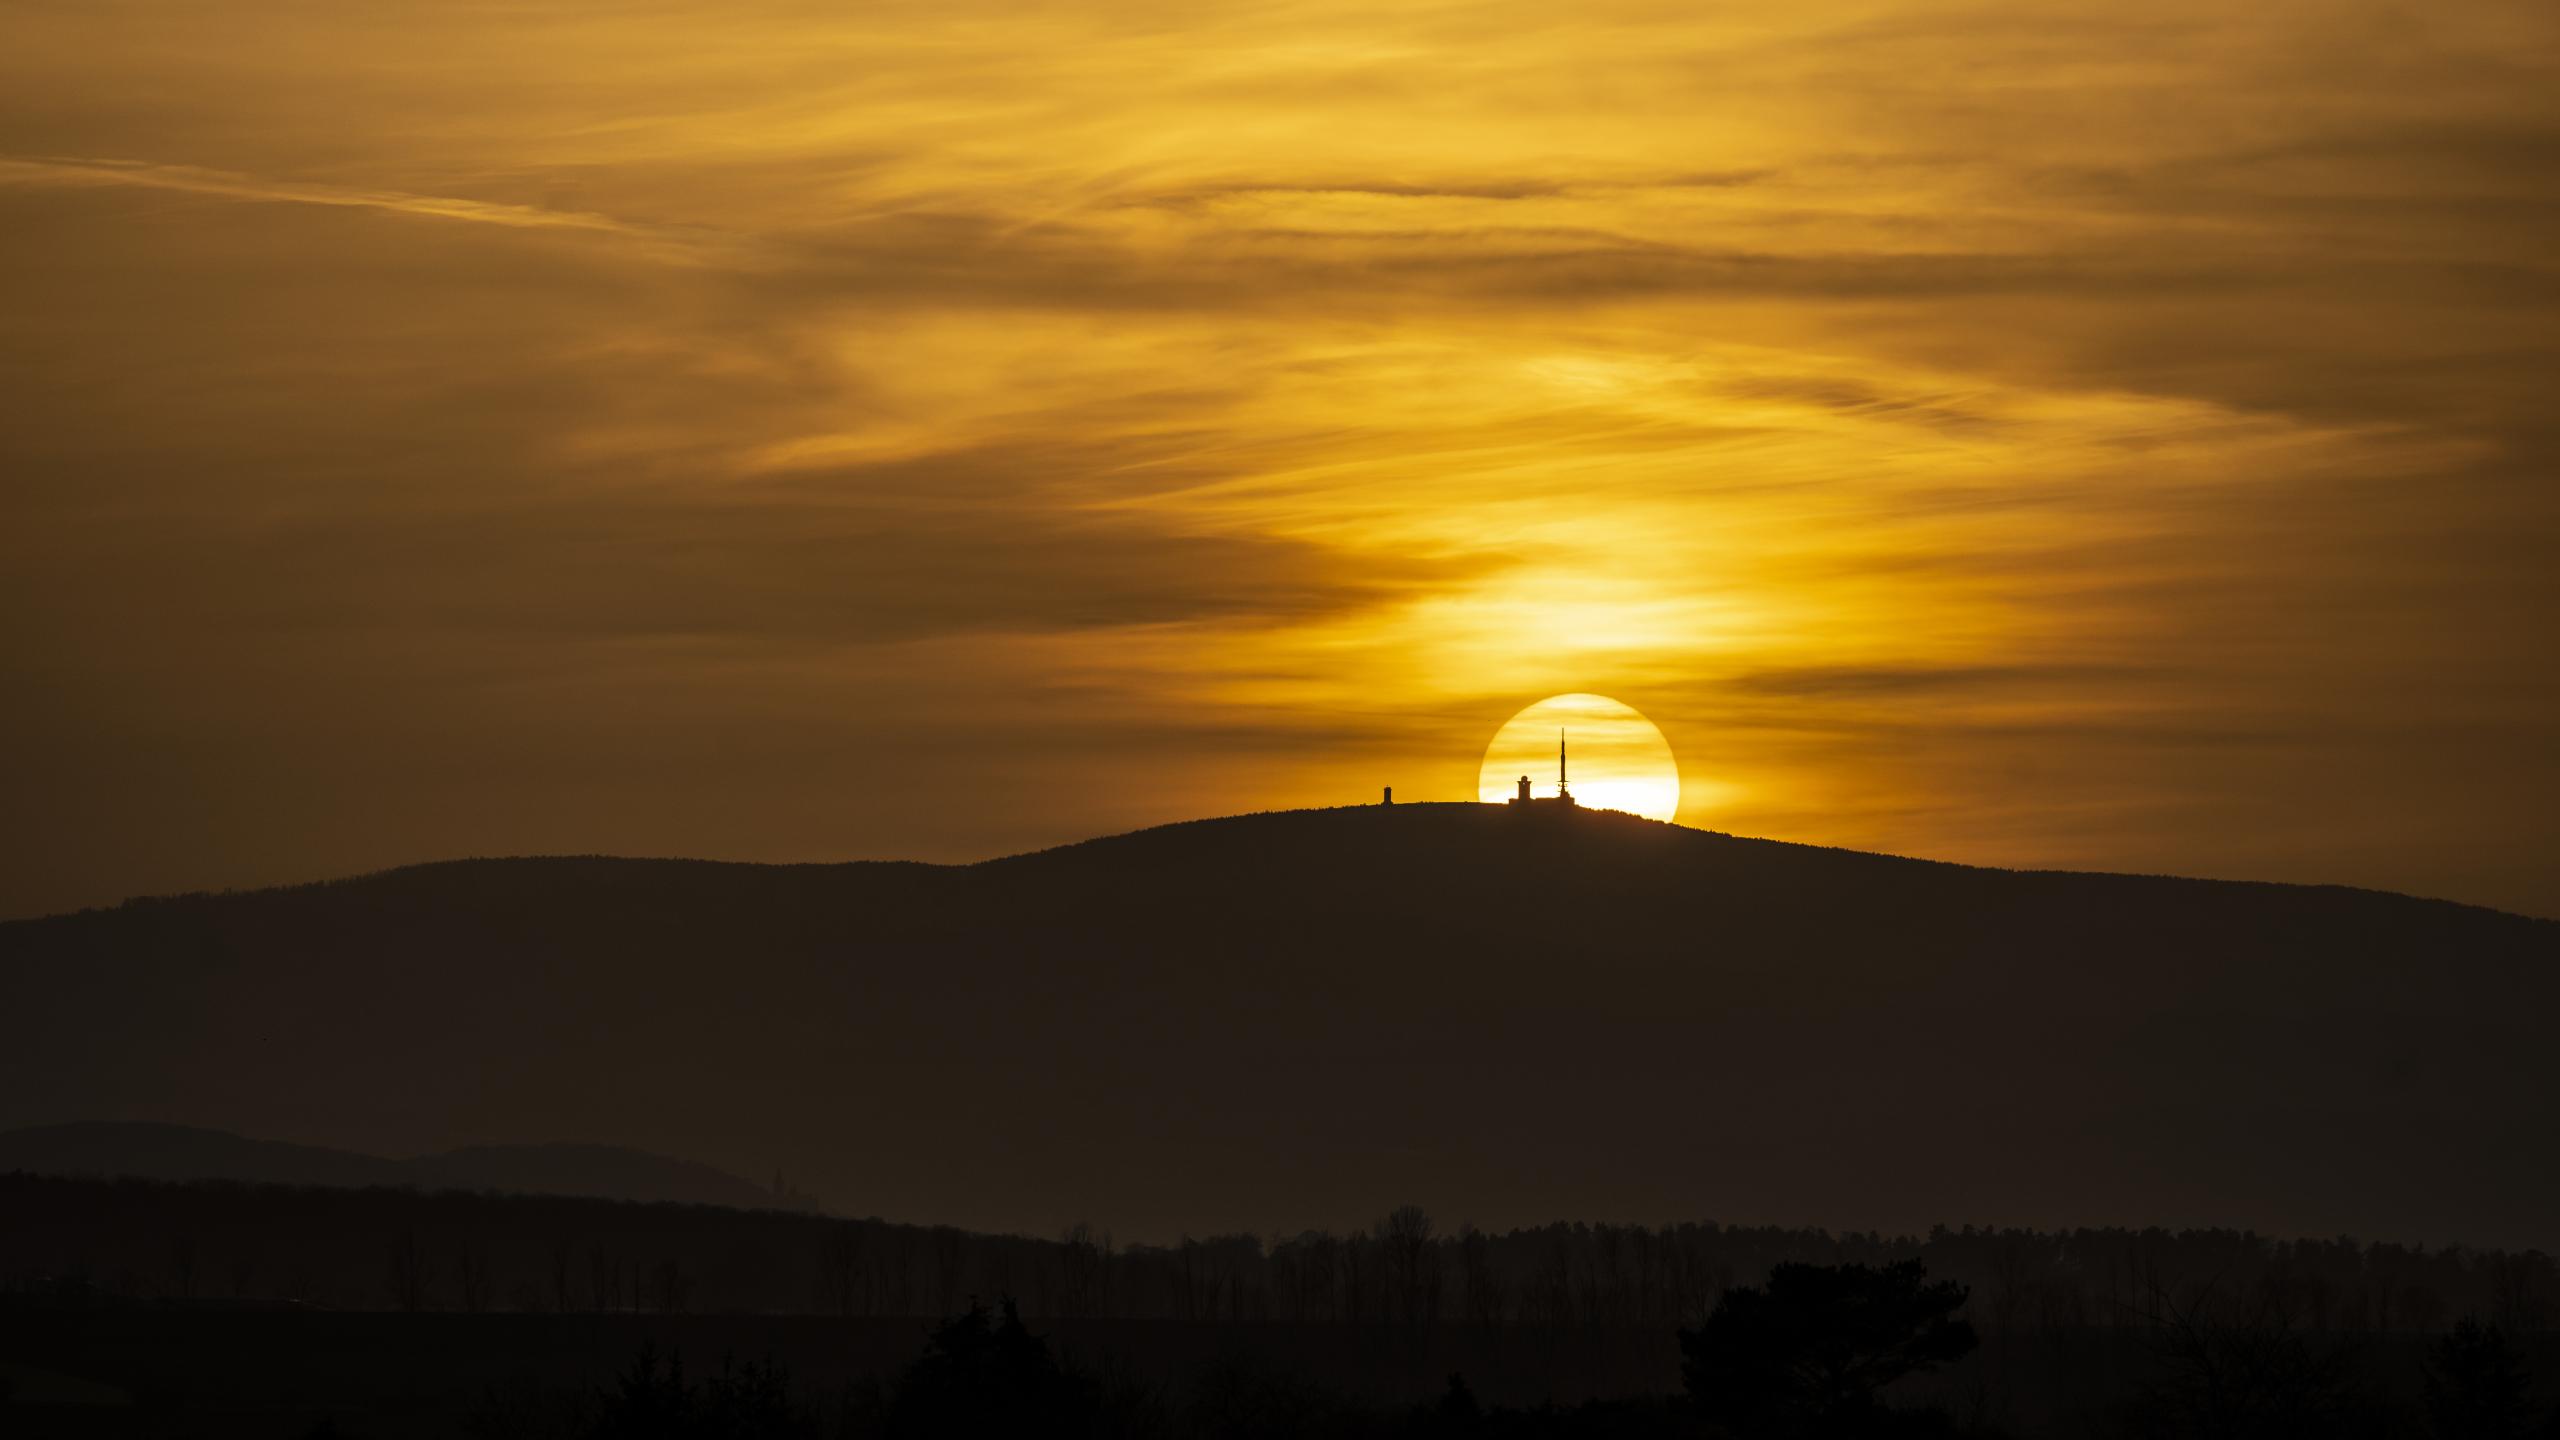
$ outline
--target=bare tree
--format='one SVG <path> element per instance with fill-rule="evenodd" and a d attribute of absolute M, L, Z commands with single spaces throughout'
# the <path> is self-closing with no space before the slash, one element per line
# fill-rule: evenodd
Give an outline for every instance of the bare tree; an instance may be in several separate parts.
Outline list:
<path fill-rule="evenodd" d="M 1061 1233 L 1059 1314 L 1072 1317 L 1084 1317 L 1096 1313 L 1101 1265 L 1101 1249 L 1095 1242 L 1093 1229 L 1089 1223 L 1078 1222 Z"/>
<path fill-rule="evenodd" d="M 1374 1227 L 1381 1254 L 1385 1287 L 1398 1319 L 1418 1330 L 1427 1328 L 1436 1318 L 1440 1286 L 1439 1254 L 1432 1242 L 1432 1223 L 1422 1207 L 1407 1204 L 1392 1211 Z"/>
<path fill-rule="evenodd" d="M 179 1298 L 192 1298 L 198 1251 L 197 1241 L 192 1231 L 180 1230 L 172 1235 L 168 1248 L 169 1289 L 171 1294 Z"/>
<path fill-rule="evenodd" d="M 2144 1310 L 2158 1364 L 2155 1378 L 2145 1383 L 2130 1416 L 2139 1435 L 2307 1435 L 2339 1433 L 2354 1402 L 2354 1355 L 2339 1342 L 2316 1343 L 2295 1327 L 2287 1307 L 2262 1287 L 2247 1300 L 2212 1282 L 2194 1287 L 2184 1300 L 2166 1287 L 2153 1289 Z"/>
<path fill-rule="evenodd" d="M 1460 1230 L 1457 1247 L 1467 1317 L 1474 1325 L 1487 1330 L 1499 1329 L 1505 1310 L 1504 1282 L 1492 1262 L 1492 1248 L 1487 1236 L 1469 1223 Z"/>
<path fill-rule="evenodd" d="M 2560 1288 L 2551 1257 L 2537 1250 L 2518 1254 L 2501 1254 L 2491 1257 L 2492 1320 L 2505 1336 L 2538 1337 L 2551 1323 L 2555 1290 Z"/>
<path fill-rule="evenodd" d="M 1565 1239 L 1560 1234 L 1553 1242 L 1543 1262 L 1531 1276 L 1523 1296 L 1524 1319 L 1535 1320 L 1542 1325 L 1550 1341 L 1559 1338 L 1570 1322 L 1572 1286 L 1571 1254 Z"/>
<path fill-rule="evenodd" d="M 1341 1241 L 1339 1253 L 1340 1289 L 1340 1316 L 1345 1323 L 1358 1325 L 1369 1312 L 1370 1290 L 1375 1281 L 1376 1268 L 1368 1239 L 1356 1230 Z"/>
<path fill-rule="evenodd" d="M 849 1317 L 857 1313 L 861 1287 L 863 1256 L 866 1236 L 862 1226 L 852 1221 L 841 1221 L 829 1227 L 825 1254 L 820 1273 L 822 1307 L 834 1309 L 840 1316 Z"/>
<path fill-rule="evenodd" d="M 1202 1290 L 1208 1283 L 1203 1274 L 1205 1268 L 1199 1243 L 1186 1233 L 1179 1238 L 1175 1273 L 1177 1318 L 1189 1323 L 1201 1320 L 1203 1307 Z M 1208 1297 L 1208 1304 L 1214 1306 L 1214 1292 Z"/>
<path fill-rule="evenodd" d="M 889 1251 L 883 1262 L 886 1285 L 885 1304 L 889 1313 L 899 1315 L 915 1314 L 915 1259 L 916 1233 L 910 1227 L 895 1227 L 888 1233 Z"/>
<path fill-rule="evenodd" d="M 684 1313 L 688 1305 L 693 1283 L 691 1278 L 685 1275 L 678 1261 L 671 1257 L 662 1260 L 655 1269 L 652 1279 L 657 1308 L 660 1313 L 675 1314 Z"/>
<path fill-rule="evenodd" d="M 232 1256 L 229 1268 L 232 1294 L 235 1299 L 247 1295 L 258 1267 L 261 1253 L 260 1247 L 255 1237 L 242 1237 Z"/>
<path fill-rule="evenodd" d="M 428 1307 L 428 1262 L 415 1230 L 405 1232 L 389 1244 L 387 1259 L 388 1283 L 394 1302 L 401 1310 L 415 1313 Z"/>
<path fill-rule="evenodd" d="M 590 1289 L 592 1309 L 599 1313 L 609 1313 L 620 1308 L 620 1268 L 601 1244 L 590 1248 Z"/>
<path fill-rule="evenodd" d="M 1602 1223 L 1592 1227 L 1594 1256 L 1590 1272 L 1588 1308 L 1595 1328 L 1618 1328 L 1626 1323 L 1627 1289 L 1623 1266 L 1624 1233 L 1618 1225 Z"/>
<path fill-rule="evenodd" d="M 1014 1294 L 1013 1254 L 1010 1246 L 1004 1239 L 996 1237 L 982 1237 L 979 1242 L 981 1278 L 983 1283 L 982 1293 L 995 1297 L 1000 1301 Z"/>
<path fill-rule="evenodd" d="M 931 1232 L 932 1255 L 939 1292 L 939 1312 L 946 1315 L 955 1313 L 966 1259 L 966 1236 L 956 1228 L 948 1225 L 935 1225 Z"/>
<path fill-rule="evenodd" d="M 466 1313 L 480 1314 L 486 1308 L 488 1279 L 485 1263 L 469 1245 L 465 1244 L 456 1261 L 456 1278 L 461 1306 Z"/>
<path fill-rule="evenodd" d="M 1307 1309 L 1310 1317 L 1335 1322 L 1342 1320 L 1341 1276 L 1341 1244 L 1329 1231 L 1319 1230 L 1301 1238 L 1304 1254 L 1301 1282 L 1307 1295 Z"/>
<path fill-rule="evenodd" d="M 551 1257 L 553 1299 L 556 1310 L 564 1314 L 572 1310 L 574 1303 L 572 1291 L 571 1261 L 572 1245 L 566 1236 L 560 1236 L 551 1243 Z"/>
<path fill-rule="evenodd" d="M 1266 1277 L 1276 1312 L 1298 1322 L 1332 1321 L 1332 1240 L 1323 1232 L 1309 1230 L 1292 1237 L 1273 1237 L 1267 1252 Z"/>

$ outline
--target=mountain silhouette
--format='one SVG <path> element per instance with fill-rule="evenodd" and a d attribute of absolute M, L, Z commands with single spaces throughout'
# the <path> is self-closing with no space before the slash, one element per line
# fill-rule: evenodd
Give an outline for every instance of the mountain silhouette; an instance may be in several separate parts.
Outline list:
<path fill-rule="evenodd" d="M 2233 1225 L 2487 1244 L 2560 1244 L 2560 1050 L 2560 924 L 2365 890 L 1972 868 L 1727 836 L 1604 813 L 1402 804 L 1199 821 L 974 865 L 758 865 L 594 858 L 463 860 L 296 888 L 167 899 L 0 926 L 0 1125 L 92 1116 L 162 1119 L 401 1154 L 570 1133 L 794 1179 L 848 1212 L 1043 1232 L 1082 1217 L 1138 1235 L 1355 1223 L 1402 1199 L 1491 1226 L 1565 1217 L 1918 1227 L 1933 1223 Z"/>
<path fill-rule="evenodd" d="M 0 1173 L 126 1176 L 163 1180 L 225 1180 L 251 1183 L 350 1187 L 381 1186 L 579 1196 L 754 1208 L 778 1203 L 773 1193 L 714 1167 L 618 1147 L 561 1143 L 475 1146 L 403 1161 L 326 1147 L 266 1141 L 198 1127 L 148 1122 L 73 1122 L 0 1131 Z"/>

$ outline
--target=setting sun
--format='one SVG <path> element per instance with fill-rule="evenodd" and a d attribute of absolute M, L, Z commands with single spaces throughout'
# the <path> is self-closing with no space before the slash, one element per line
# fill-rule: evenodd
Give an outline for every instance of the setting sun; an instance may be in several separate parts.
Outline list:
<path fill-rule="evenodd" d="M 1560 778 L 1559 740 L 1569 744 L 1569 786 L 1578 803 L 1588 808 L 1623 811 L 1662 822 L 1676 818 L 1682 786 L 1675 758 L 1661 730 L 1635 709 L 1600 694 L 1578 693 L 1549 697 L 1516 713 L 1495 735 L 1483 755 L 1477 797 L 1488 804 L 1512 799 L 1523 776 L 1540 799 L 1555 795 Z"/>

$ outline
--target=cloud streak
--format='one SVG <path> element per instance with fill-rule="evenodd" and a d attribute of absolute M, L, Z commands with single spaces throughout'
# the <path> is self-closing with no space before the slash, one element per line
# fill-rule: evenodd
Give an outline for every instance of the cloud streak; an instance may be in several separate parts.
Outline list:
<path fill-rule="evenodd" d="M 703 264 L 715 255 L 743 259 L 749 250 L 743 242 L 710 231 L 636 225 L 601 214 L 470 199 L 274 179 L 195 166 L 162 164 L 139 160 L 0 156 L 0 184 L 70 188 L 130 187 L 257 202 L 366 209 L 419 218 L 538 231 L 564 231 L 603 236 L 640 244 L 661 258 Z"/>

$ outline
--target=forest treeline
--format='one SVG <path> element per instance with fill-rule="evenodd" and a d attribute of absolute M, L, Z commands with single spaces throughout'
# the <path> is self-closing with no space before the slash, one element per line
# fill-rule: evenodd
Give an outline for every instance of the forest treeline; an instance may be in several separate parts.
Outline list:
<path fill-rule="evenodd" d="M 1040 1238 L 798 1213 L 503 1194 L 291 1187 L 11 1174 L 0 1177 L 0 1285 L 20 1304 L 294 1305 L 372 1311 L 953 1316 L 979 1298 L 1011 1297 L 1027 1317 L 1583 1332 L 1696 1325 L 1736 1286 L 1757 1284 L 1781 1263 L 1887 1265 L 1910 1260 L 1969 1289 L 1968 1321 L 1988 1333 L 2138 1327 L 2206 1292 L 2308 1333 L 2436 1332 L 2470 1316 L 2517 1334 L 2539 1334 L 2560 1318 L 2560 1271 L 2546 1253 L 2260 1236 L 2246 1231 L 1936 1229 L 1920 1237 L 1694 1223 L 1656 1226 L 1571 1222 L 1491 1233 L 1401 1206 L 1360 1231 L 1186 1238 L 1171 1244 L 1124 1244 L 1088 1225 Z"/>

